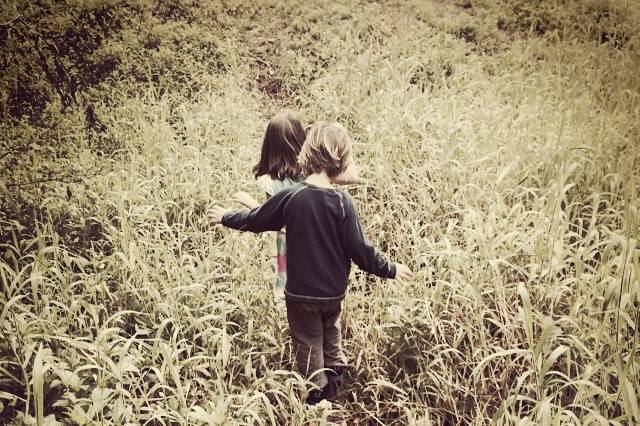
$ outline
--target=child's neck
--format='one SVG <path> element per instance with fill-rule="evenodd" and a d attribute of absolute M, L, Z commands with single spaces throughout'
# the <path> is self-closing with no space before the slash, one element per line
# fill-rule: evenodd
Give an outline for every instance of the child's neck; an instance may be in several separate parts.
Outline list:
<path fill-rule="evenodd" d="M 325 172 L 320 173 L 315 173 L 308 176 L 304 181 L 315 186 L 326 188 L 333 188 L 332 181 Z"/>

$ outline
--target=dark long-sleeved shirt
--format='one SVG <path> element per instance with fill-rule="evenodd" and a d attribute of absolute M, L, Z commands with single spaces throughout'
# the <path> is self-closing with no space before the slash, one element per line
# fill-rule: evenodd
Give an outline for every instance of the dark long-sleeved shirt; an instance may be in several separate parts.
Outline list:
<path fill-rule="evenodd" d="M 225 214 L 222 220 L 223 225 L 230 228 L 257 233 L 267 231 L 276 231 L 286 227 L 287 259 L 287 281 L 285 289 L 285 297 L 290 300 L 307 301 L 336 301 L 344 298 L 346 291 L 348 278 L 352 261 L 365 271 L 384 278 L 395 278 L 396 270 L 395 265 L 382 257 L 365 237 L 351 197 L 341 190 L 324 188 L 301 182 L 279 192 L 267 200 L 264 205 L 249 211 L 232 212 Z"/>

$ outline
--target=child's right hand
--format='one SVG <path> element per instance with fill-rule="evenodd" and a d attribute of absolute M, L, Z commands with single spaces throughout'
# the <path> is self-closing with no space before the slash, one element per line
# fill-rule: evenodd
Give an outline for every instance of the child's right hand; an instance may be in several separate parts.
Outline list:
<path fill-rule="evenodd" d="M 231 210 L 215 205 L 208 209 L 207 214 L 208 220 L 211 225 L 216 225 L 221 223 L 224 215 Z"/>
<path fill-rule="evenodd" d="M 396 268 L 396 272 L 395 279 L 402 281 L 405 281 L 413 277 L 413 273 L 406 265 L 399 263 L 395 263 Z"/>

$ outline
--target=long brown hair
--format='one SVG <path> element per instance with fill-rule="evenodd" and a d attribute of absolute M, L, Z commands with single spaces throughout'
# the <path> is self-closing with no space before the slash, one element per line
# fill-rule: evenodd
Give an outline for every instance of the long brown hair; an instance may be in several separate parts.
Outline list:
<path fill-rule="evenodd" d="M 298 178 L 301 174 L 301 170 L 298 164 L 298 156 L 301 150 L 305 140 L 305 130 L 301 123 L 291 112 L 286 111 L 277 114 L 270 121 L 266 130 L 262 145 L 260 159 L 258 163 L 253 167 L 253 172 L 256 178 L 262 175 L 268 174 L 273 179 Z"/>

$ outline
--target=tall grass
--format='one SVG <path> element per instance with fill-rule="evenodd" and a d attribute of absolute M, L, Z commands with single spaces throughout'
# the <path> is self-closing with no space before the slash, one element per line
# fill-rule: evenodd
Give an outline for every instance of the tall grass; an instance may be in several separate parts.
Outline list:
<path fill-rule="evenodd" d="M 632 3 L 608 2 L 606 11 L 621 21 L 606 42 L 592 24 L 592 9 L 572 1 L 541 9 L 502 8 L 500 2 L 453 3 L 301 5 L 231 3 L 215 18 L 229 29 L 226 40 L 218 45 L 223 68 L 214 74 L 186 65 L 182 71 L 199 89 L 186 93 L 177 81 L 137 84 L 123 77 L 97 89 L 96 109 L 107 125 L 114 151 L 100 157 L 87 145 L 71 111 L 67 128 L 79 144 L 69 168 L 88 171 L 75 182 L 6 187 L 7 199 L 38 206 L 28 222 L 3 217 L 0 310 L 0 418 L 18 424 L 64 421 L 75 424 L 305 424 L 309 423 L 426 424 L 633 424 L 639 422 L 640 252 L 638 248 L 640 84 L 637 29 Z M 257 191 L 250 174 L 267 118 L 282 106 L 298 110 L 306 121 L 339 120 L 355 139 L 355 159 L 363 168 L 363 182 L 350 187 L 368 235 L 386 254 L 413 267 L 417 277 L 403 286 L 354 273 L 344 308 L 344 336 L 352 371 L 336 403 L 311 408 L 303 405 L 305 382 L 294 370 L 283 307 L 273 299 L 271 266 L 264 250 L 271 239 L 210 228 L 204 223 L 204 210 L 210 202 L 228 203 L 235 190 Z M 141 20 L 145 30 L 185 41 L 194 39 L 188 25 Z M 38 179 L 37 160 L 59 165 L 54 158 L 34 153 L 33 178 Z M 181 5 L 197 13 L 198 5 Z"/>

